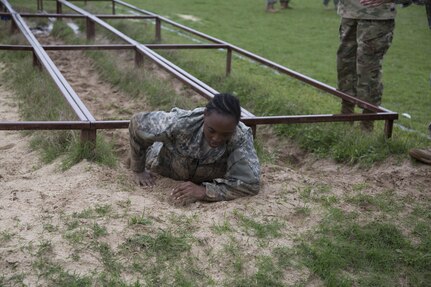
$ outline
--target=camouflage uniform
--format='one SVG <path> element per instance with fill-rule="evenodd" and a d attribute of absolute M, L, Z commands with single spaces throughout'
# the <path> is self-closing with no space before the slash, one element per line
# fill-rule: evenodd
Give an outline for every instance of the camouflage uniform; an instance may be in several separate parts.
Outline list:
<path fill-rule="evenodd" d="M 395 3 L 388 3 L 375 7 L 366 7 L 360 4 L 359 0 L 340 0 L 338 6 L 338 14 L 342 17 L 339 30 L 340 34 L 340 44 L 337 54 L 338 89 L 348 94 L 375 105 L 380 105 L 383 91 L 383 85 L 381 81 L 382 67 L 382 60 L 392 41 L 394 26 L 394 19 L 396 14 Z M 352 113 L 354 105 L 348 102 L 343 102 L 342 113 Z M 403 3 L 409 2 L 409 0 L 399 1 Z"/>
<path fill-rule="evenodd" d="M 189 111 L 174 108 L 169 112 L 144 112 L 136 114 L 132 117 L 129 127 L 131 151 L 131 169 L 136 172 L 142 172 L 145 168 L 158 174 L 178 180 L 190 181 L 206 186 L 206 192 L 205 200 L 214 201 L 229 200 L 248 195 L 254 195 L 259 192 L 260 172 L 259 162 L 253 144 L 251 129 L 239 121 L 235 133 L 227 143 L 217 148 L 210 148 L 204 138 L 203 130 L 204 108 L 199 108 Z"/>

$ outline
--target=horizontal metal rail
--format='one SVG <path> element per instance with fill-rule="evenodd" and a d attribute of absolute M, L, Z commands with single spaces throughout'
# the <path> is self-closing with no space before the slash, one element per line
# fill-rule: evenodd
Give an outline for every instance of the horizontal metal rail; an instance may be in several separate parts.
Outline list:
<path fill-rule="evenodd" d="M 20 16 L 24 18 L 44 18 L 48 17 L 53 18 L 73 18 L 84 19 L 88 17 L 83 15 L 77 14 L 68 14 L 46 13 L 20 13 Z M 121 15 L 101 14 L 93 14 L 97 17 L 103 19 L 155 19 L 159 18 L 157 16 L 141 15 Z M 0 12 L 0 16 L 9 16 L 12 14 L 10 13 L 4 12 Z"/>
<path fill-rule="evenodd" d="M 91 124 L 87 121 L 18 121 L 0 121 L 0 130 L 74 130 L 91 129 Z"/>
<path fill-rule="evenodd" d="M 135 45 L 127 44 L 97 44 L 93 45 L 42 45 L 43 50 L 130 50 L 135 49 Z M 215 44 L 147 44 L 146 46 L 151 49 L 224 49 L 228 47 L 225 45 Z M 0 45 L 0 50 L 19 50 L 32 51 L 34 47 L 27 45 Z"/>

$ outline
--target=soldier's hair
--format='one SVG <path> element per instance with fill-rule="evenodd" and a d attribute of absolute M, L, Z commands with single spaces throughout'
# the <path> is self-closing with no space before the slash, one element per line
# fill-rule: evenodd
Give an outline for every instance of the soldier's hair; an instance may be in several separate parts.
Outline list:
<path fill-rule="evenodd" d="M 237 123 L 239 122 L 241 115 L 241 109 L 239 100 L 234 96 L 228 93 L 220 93 L 222 94 L 217 94 L 210 100 L 206 106 L 206 110 L 209 112 L 215 111 L 221 114 L 225 115 L 229 115 L 234 117 Z"/>

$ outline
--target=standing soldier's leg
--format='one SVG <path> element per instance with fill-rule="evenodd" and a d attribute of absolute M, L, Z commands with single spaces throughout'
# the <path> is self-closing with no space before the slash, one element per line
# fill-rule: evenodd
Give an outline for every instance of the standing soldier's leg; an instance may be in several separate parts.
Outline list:
<path fill-rule="evenodd" d="M 357 73 L 358 77 L 357 92 L 357 97 L 365 101 L 377 106 L 381 104 L 381 99 L 383 92 L 383 84 L 381 79 L 382 75 L 382 64 L 384 56 L 391 44 L 393 36 L 394 24 L 394 20 L 363 20 L 358 23 L 358 40 L 357 63 Z M 362 122 L 362 127 L 366 130 L 373 130 L 373 122 Z M 364 111 L 364 113 L 368 113 L 371 111 Z"/>
<path fill-rule="evenodd" d="M 276 0 L 267 0 L 267 4 L 266 11 L 267 12 L 273 13 L 278 11 L 274 8 L 274 4 L 276 3 Z"/>
<path fill-rule="evenodd" d="M 339 30 L 340 44 L 337 53 L 337 64 L 338 86 L 339 90 L 352 96 L 356 97 L 356 82 L 357 84 L 356 65 L 357 45 L 356 38 L 357 20 L 342 18 Z M 354 112 L 354 104 L 344 100 L 342 100 L 341 114 L 349 114 Z"/>

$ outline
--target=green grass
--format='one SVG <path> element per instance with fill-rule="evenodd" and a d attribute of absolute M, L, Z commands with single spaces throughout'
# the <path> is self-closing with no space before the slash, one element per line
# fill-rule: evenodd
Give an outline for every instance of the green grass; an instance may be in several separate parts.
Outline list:
<path fill-rule="evenodd" d="M 400 229 L 396 224 L 376 221 L 363 224 L 359 224 L 352 219 L 356 218 L 335 209 L 332 214 L 319 228 L 318 232 L 312 235 L 312 240 L 306 240 L 299 245 L 300 257 L 303 263 L 322 278 L 327 286 L 398 286 L 404 282 L 410 286 L 428 286 L 431 274 L 430 270 L 431 262 L 429 255 L 429 239 L 422 237 L 419 243 L 412 242 Z M 429 230 L 421 230 L 429 235 Z"/>

